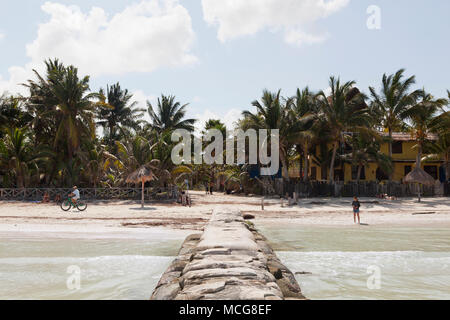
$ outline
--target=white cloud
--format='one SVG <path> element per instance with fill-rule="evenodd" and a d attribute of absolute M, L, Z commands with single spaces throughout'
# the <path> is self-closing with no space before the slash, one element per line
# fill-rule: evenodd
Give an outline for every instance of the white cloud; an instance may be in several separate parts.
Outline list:
<path fill-rule="evenodd" d="M 207 121 L 211 119 L 220 120 L 228 127 L 226 128 L 230 130 L 234 128 L 235 124 L 241 117 L 242 111 L 237 109 L 229 109 L 225 112 L 218 112 L 215 110 L 206 109 L 201 113 L 196 113 L 191 111 L 192 109 L 188 108 L 187 113 L 185 118 L 192 118 L 197 120 L 195 127 L 195 132 L 198 134 L 203 130 Z M 154 107 L 157 105 L 157 101 L 158 97 L 154 95 L 147 95 L 144 91 L 136 89 L 131 91 L 133 95 L 132 101 L 136 101 L 138 108 L 148 109 L 147 102 L 148 100 Z M 144 112 L 144 120 L 150 122 L 151 120 L 148 112 Z M 200 97 L 196 95 L 193 99 L 194 102 L 198 102 L 204 100 Z M 215 108 L 218 110 L 223 110 L 223 108 Z"/>
<path fill-rule="evenodd" d="M 132 101 L 136 101 L 137 103 L 136 108 L 141 108 L 147 110 L 148 108 L 147 101 L 148 101 L 153 104 L 154 104 L 157 98 L 156 96 L 150 95 L 145 94 L 142 90 L 133 90 L 132 92 L 133 96 Z M 151 120 L 148 112 L 146 111 L 145 110 L 143 119 L 149 122 Z"/>
<path fill-rule="evenodd" d="M 303 44 L 313 44 L 323 42 L 327 37 L 327 32 L 320 33 L 310 31 L 315 28 L 314 24 L 317 20 L 325 18 L 334 13 L 347 6 L 350 0 L 250 0 L 243 1 L 228 0 L 202 0 L 204 20 L 211 25 L 218 26 L 218 39 L 223 42 L 243 36 L 256 34 L 257 32 L 267 29 L 273 32 L 283 31 L 284 38 L 287 43 L 299 46 Z"/>
<path fill-rule="evenodd" d="M 227 112 L 218 114 L 208 109 L 204 109 L 203 113 L 197 113 L 192 117 L 198 120 L 196 124 L 196 132 L 201 132 L 204 128 L 207 121 L 211 119 L 218 120 L 222 121 L 226 126 L 228 130 L 232 130 L 234 128 L 235 124 L 241 117 L 242 111 L 235 109 L 229 109 Z"/>
<path fill-rule="evenodd" d="M 31 68 L 25 68 L 17 66 L 13 66 L 8 69 L 9 79 L 4 79 L 0 74 L 0 94 L 7 92 L 11 94 L 26 94 L 27 91 L 25 87 L 21 85 L 33 77 L 33 73 Z"/>
<path fill-rule="evenodd" d="M 153 95 L 149 95 L 145 94 L 142 90 L 132 90 L 132 94 L 133 96 L 132 101 L 136 101 L 137 103 L 137 107 L 139 108 L 143 108 L 147 109 L 148 108 L 147 103 L 147 101 L 151 101 L 149 102 L 153 103 L 156 101 L 157 97 Z"/>
<path fill-rule="evenodd" d="M 198 96 L 194 96 L 192 100 L 194 103 L 198 103 L 203 101 L 202 97 Z"/>
<path fill-rule="evenodd" d="M 1 32 L 0 33 L 0 40 L 2 40 L 5 36 L 5 34 Z"/>
<path fill-rule="evenodd" d="M 87 13 L 81 11 L 79 7 L 50 2 L 43 4 L 41 9 L 50 16 L 47 21 L 39 25 L 36 39 L 26 46 L 26 52 L 31 61 L 24 67 L 14 67 L 9 70 L 11 80 L 7 81 L 0 79 L 0 89 L 14 87 L 18 76 L 25 74 L 29 75 L 31 69 L 42 65 L 43 61 L 49 58 L 58 58 L 65 64 L 72 64 L 78 67 L 82 73 L 94 76 L 105 75 L 114 75 L 135 72 L 151 72 L 160 67 L 170 67 L 188 65 L 196 62 L 196 57 L 190 52 L 195 38 L 189 13 L 177 0 L 144 0 L 126 7 L 123 11 L 109 17 L 102 8 L 94 7 Z"/>

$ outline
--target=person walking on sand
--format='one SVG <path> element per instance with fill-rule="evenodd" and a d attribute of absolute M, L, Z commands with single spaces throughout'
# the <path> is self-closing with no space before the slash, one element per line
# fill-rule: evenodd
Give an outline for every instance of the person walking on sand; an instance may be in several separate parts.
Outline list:
<path fill-rule="evenodd" d="M 360 207 L 361 205 L 357 197 L 355 195 L 353 203 L 352 204 L 354 216 L 354 222 L 356 225 L 356 216 L 358 219 L 358 224 L 362 224 L 360 222 Z"/>
<path fill-rule="evenodd" d="M 206 191 L 206 195 L 210 194 L 209 193 L 209 189 L 207 180 L 206 182 L 205 180 L 204 185 Z"/>
<path fill-rule="evenodd" d="M 211 180 L 210 185 L 210 195 L 213 195 L 213 188 L 214 184 Z"/>

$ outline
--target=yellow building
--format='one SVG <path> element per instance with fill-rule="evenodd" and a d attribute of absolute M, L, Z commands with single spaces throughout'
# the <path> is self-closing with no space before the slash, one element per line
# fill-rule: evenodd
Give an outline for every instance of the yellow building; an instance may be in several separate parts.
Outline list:
<path fill-rule="evenodd" d="M 416 159 L 417 155 L 417 151 L 414 147 L 417 143 L 412 139 L 410 134 L 406 133 L 393 133 L 393 156 L 392 154 L 394 168 L 393 175 L 393 180 L 401 182 L 405 176 L 415 168 Z M 337 160 L 335 168 L 335 181 L 344 181 L 345 183 L 357 180 L 357 167 L 353 167 L 350 163 L 339 163 Z M 360 181 L 383 181 L 388 180 L 388 176 L 381 171 L 376 163 L 370 163 L 362 169 Z M 444 160 L 439 161 L 428 161 L 421 164 L 422 168 L 435 179 L 443 181 L 446 179 L 443 167 Z M 311 180 L 328 180 L 329 168 L 317 166 L 311 159 L 310 164 L 309 175 Z M 298 162 L 296 165 L 292 166 L 289 171 L 291 179 L 300 177 L 300 170 Z M 389 144 L 384 142 L 381 146 L 381 152 L 387 155 L 389 154 Z M 437 136 L 430 135 L 429 140 L 437 140 Z M 317 146 L 316 154 L 320 154 L 320 146 Z M 352 150 L 346 150 L 348 153 Z"/>

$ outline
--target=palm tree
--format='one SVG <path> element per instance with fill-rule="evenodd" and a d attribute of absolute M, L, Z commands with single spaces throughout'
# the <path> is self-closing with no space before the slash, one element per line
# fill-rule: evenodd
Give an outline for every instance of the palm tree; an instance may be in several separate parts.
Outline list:
<path fill-rule="evenodd" d="M 210 119 L 206 122 L 204 130 L 201 133 L 203 137 L 204 147 L 206 147 L 207 143 L 205 137 L 208 131 L 213 130 L 217 130 L 221 132 L 223 139 L 223 151 L 222 156 L 225 157 L 227 152 L 226 147 L 227 128 L 226 125 L 219 120 L 211 119 Z M 216 180 L 216 173 L 224 170 L 224 165 L 218 166 L 221 168 L 218 168 L 217 164 L 213 163 L 215 164 L 210 165 L 209 168 L 209 176 L 207 180 L 208 180 L 214 183 Z M 215 156 L 215 154 L 212 155 Z"/>
<path fill-rule="evenodd" d="M 382 138 L 378 134 L 368 134 L 356 134 L 351 137 L 352 153 L 343 155 L 343 159 L 351 162 L 353 166 L 357 167 L 357 175 L 356 179 L 358 183 L 361 178 L 362 169 L 367 166 L 372 162 L 376 163 L 380 169 L 387 173 L 391 173 L 392 169 L 392 160 L 380 150 L 380 142 L 382 142 Z"/>
<path fill-rule="evenodd" d="M 298 145 L 298 148 L 301 152 L 305 161 L 303 176 L 305 181 L 309 181 L 309 152 L 316 137 L 313 127 L 314 124 L 317 119 L 317 106 L 315 94 L 313 94 L 307 87 L 301 91 L 297 88 L 297 94 L 293 101 L 292 109 L 294 113 L 293 118 L 298 126 L 298 130 L 294 139 Z M 301 159 L 301 168 L 303 162 Z"/>
<path fill-rule="evenodd" d="M 436 99 L 424 90 L 421 90 L 417 98 L 417 102 L 406 111 L 405 115 L 410 123 L 409 130 L 414 138 L 417 142 L 417 148 L 418 152 L 416 160 L 416 169 L 421 167 L 422 156 L 425 144 L 429 141 L 429 136 L 438 123 L 437 117 L 447 103 L 447 99 Z"/>
<path fill-rule="evenodd" d="M 112 165 L 117 159 L 114 155 L 110 154 L 104 146 L 97 143 L 96 142 L 86 141 L 83 149 L 87 151 L 81 153 L 80 157 L 82 158 L 83 162 L 83 174 L 88 184 L 96 188 L 103 178 L 106 178 L 109 169 Z"/>
<path fill-rule="evenodd" d="M 3 135 L 3 131 L 9 128 L 22 128 L 29 124 L 33 118 L 29 113 L 24 110 L 23 99 L 18 97 L 2 95 L 0 98 L 0 139 Z"/>
<path fill-rule="evenodd" d="M 158 134 L 165 132 L 170 132 L 174 130 L 180 129 L 184 129 L 190 131 L 194 131 L 194 125 L 196 121 L 195 119 L 184 119 L 186 115 L 186 108 L 189 104 L 181 105 L 179 102 L 175 101 L 175 96 L 168 96 L 162 95 L 161 98 L 158 98 L 157 107 L 156 111 L 150 102 L 147 102 L 148 106 L 148 112 L 150 116 L 151 120 L 151 126 L 156 130 Z"/>
<path fill-rule="evenodd" d="M 244 120 L 241 124 L 244 130 L 252 128 L 256 130 L 263 129 L 271 130 L 276 129 L 280 130 L 279 134 L 280 138 L 279 145 L 279 152 L 282 165 L 283 175 L 284 178 L 289 179 L 288 164 L 288 153 L 292 145 L 293 136 L 297 131 L 292 122 L 292 114 L 290 111 L 291 100 L 288 100 L 283 103 L 281 96 L 281 89 L 277 93 L 273 93 L 267 90 L 263 90 L 263 95 L 260 102 L 256 100 L 252 104 L 257 110 L 256 114 L 249 111 L 243 111 Z"/>
<path fill-rule="evenodd" d="M 130 139 L 126 139 L 125 141 L 115 141 L 118 149 L 118 156 L 115 164 L 122 173 L 125 178 L 135 171 L 140 167 L 146 164 L 151 161 L 152 157 L 151 151 L 152 147 L 147 139 L 143 137 L 139 136 L 135 136 Z"/>
<path fill-rule="evenodd" d="M 403 121 L 406 117 L 406 112 L 414 102 L 420 90 L 410 92 L 410 88 L 415 82 L 415 75 L 403 80 L 405 69 L 401 69 L 393 75 L 388 76 L 384 73 L 382 80 L 382 87 L 380 93 L 377 93 L 373 87 L 369 87 L 373 101 L 372 102 L 372 108 L 376 111 L 381 129 L 388 130 L 389 138 L 388 144 L 389 148 L 389 157 L 392 157 L 392 133 L 396 130 L 405 130 Z M 389 180 L 392 181 L 392 172 L 389 176 Z"/>
<path fill-rule="evenodd" d="M 431 153 L 424 158 L 425 161 L 432 160 L 436 160 L 440 161 L 440 160 L 444 159 L 444 163 L 445 173 L 446 180 L 450 180 L 450 137 L 447 132 L 447 135 L 439 134 L 439 139 L 428 147 Z M 450 118 L 450 116 L 447 112 L 447 117 Z"/>
<path fill-rule="evenodd" d="M 202 135 L 205 135 L 208 130 L 215 129 L 220 131 L 224 137 L 226 137 L 227 129 L 226 125 L 222 122 L 219 120 L 214 119 L 210 119 L 206 122 L 204 132 L 203 130 Z"/>
<path fill-rule="evenodd" d="M 4 139 L 0 141 L 0 163 L 4 166 L 8 173 L 8 175 L 15 177 L 17 187 L 22 188 L 26 187 L 29 184 L 32 171 L 38 172 L 38 161 L 48 156 L 49 155 L 45 151 L 35 152 L 32 147 L 28 134 L 29 134 L 26 130 L 17 128 L 9 128 Z"/>
<path fill-rule="evenodd" d="M 360 91 L 352 86 L 356 83 L 351 81 L 341 84 L 340 80 L 331 76 L 330 81 L 331 95 L 327 96 L 322 90 L 318 95 L 318 102 L 320 110 L 319 114 L 319 118 L 328 128 L 333 148 L 329 176 L 329 181 L 334 183 L 334 167 L 338 148 L 340 144 L 344 142 L 346 132 L 362 132 L 370 130 L 370 118 L 367 107 L 364 102 L 365 96 L 359 92 Z"/>
<path fill-rule="evenodd" d="M 105 108 L 98 109 L 97 118 L 101 120 L 96 123 L 100 125 L 105 129 L 108 128 L 109 134 L 109 142 L 111 146 L 114 142 L 114 139 L 118 126 L 124 126 L 124 127 L 136 129 L 139 124 L 145 110 L 145 109 L 136 108 L 137 102 L 132 102 L 131 100 L 133 96 L 128 91 L 121 88 L 119 83 L 110 86 L 107 86 L 106 93 L 101 89 L 99 93 L 102 98 Z"/>
<path fill-rule="evenodd" d="M 29 87 L 32 95 L 30 99 L 31 103 L 40 104 L 46 115 L 54 117 L 58 121 L 56 124 L 57 129 L 54 137 L 54 149 L 59 143 L 66 149 L 67 155 L 67 168 L 74 168 L 73 161 L 75 155 L 79 150 L 82 138 L 92 139 L 95 134 L 94 115 L 97 104 L 93 103 L 93 98 L 99 98 L 99 94 L 89 93 L 89 77 L 85 76 L 81 80 L 78 75 L 78 69 L 72 66 L 65 67 L 56 60 L 46 62 L 47 68 L 47 80 L 40 76 L 38 72 L 33 70 L 38 79 L 38 82 L 29 81 L 28 87 Z M 69 184 L 72 184 L 74 177 L 69 174 Z"/>

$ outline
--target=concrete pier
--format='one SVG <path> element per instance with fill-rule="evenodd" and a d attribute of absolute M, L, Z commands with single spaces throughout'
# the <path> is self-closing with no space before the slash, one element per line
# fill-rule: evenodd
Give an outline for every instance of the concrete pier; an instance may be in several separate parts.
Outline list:
<path fill-rule="evenodd" d="M 214 211 L 211 219 L 205 228 L 203 234 L 195 234 L 188 237 L 183 244 L 178 256 L 161 278 L 151 298 L 153 300 L 268 300 L 305 299 L 293 274 L 280 261 L 264 237 L 253 228 L 251 224 L 245 221 L 239 211 L 231 211 L 225 207 Z"/>

